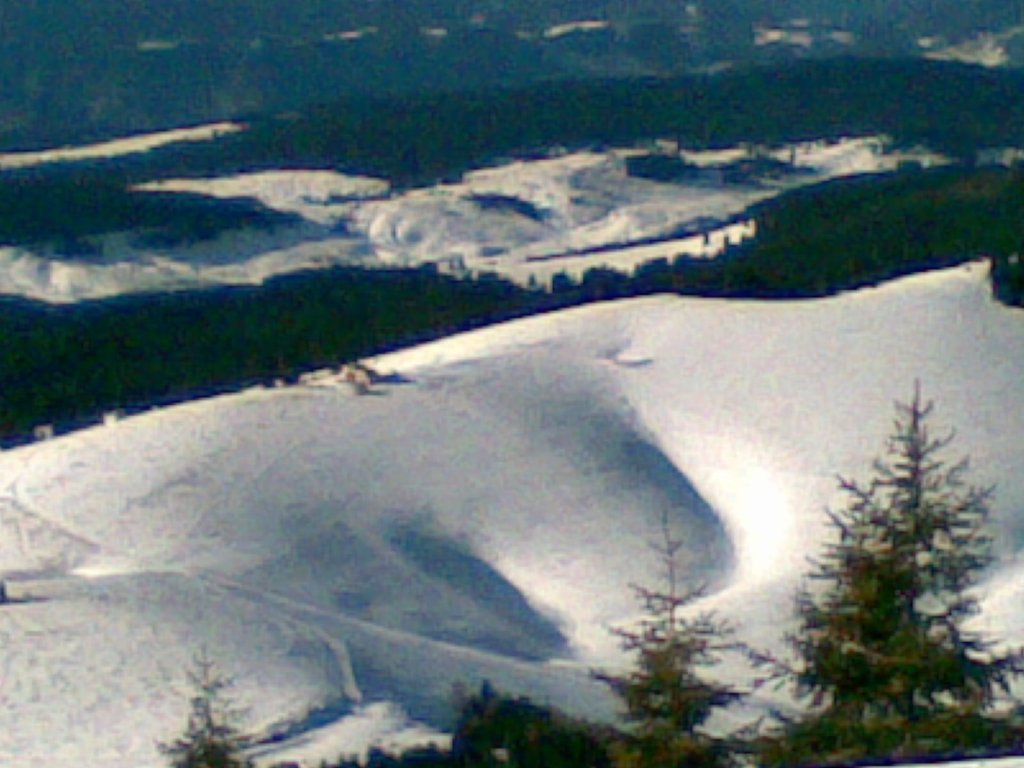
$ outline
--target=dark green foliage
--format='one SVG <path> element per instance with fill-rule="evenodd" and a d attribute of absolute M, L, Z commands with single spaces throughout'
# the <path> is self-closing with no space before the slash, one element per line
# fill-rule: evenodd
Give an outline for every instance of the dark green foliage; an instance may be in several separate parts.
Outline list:
<path fill-rule="evenodd" d="M 594 270 L 578 284 L 557 275 L 551 289 L 564 302 L 573 303 L 619 296 L 632 296 L 663 292 L 725 298 L 815 298 L 878 283 L 915 272 L 951 266 L 987 256 L 994 261 L 993 283 L 997 299 L 1018 306 L 1024 293 L 1024 271 L 1019 262 L 1024 249 L 1024 192 L 1019 171 L 996 168 L 977 170 L 955 167 L 838 180 L 788 193 L 755 207 L 750 213 L 756 221 L 757 237 L 731 247 L 717 259 L 678 257 L 670 264 L 659 262 L 640 266 L 632 277 L 616 276 L 609 270 Z"/>
<path fill-rule="evenodd" d="M 1005 256 L 999 256 L 993 259 L 993 270 L 992 275 L 993 289 L 997 298 L 1004 303 L 1016 306 L 1024 306 L 1024 263 L 1020 254 L 1016 252 Z"/>
<path fill-rule="evenodd" d="M 611 731 L 566 716 L 556 710 L 536 704 L 527 699 L 501 695 L 485 682 L 479 692 L 457 702 L 460 710 L 450 752 L 434 747 L 415 747 L 396 755 L 372 749 L 364 760 L 345 759 L 331 768 L 611 768 L 607 745 L 612 736 Z"/>
<path fill-rule="evenodd" d="M 23 245 L 33 243 L 50 243 L 65 257 L 89 258 L 103 255 L 85 238 L 111 232 L 131 232 L 140 242 L 167 247 L 207 240 L 223 232 L 240 229 L 266 229 L 298 223 L 298 217 L 273 211 L 249 200 L 217 200 L 199 195 L 131 191 L 115 177 L 97 178 L 91 175 L 43 176 L 24 174 L 9 177 L 0 184 L 0 245 Z"/>
<path fill-rule="evenodd" d="M 1024 196 L 1017 172 L 995 168 L 977 170 L 955 167 L 839 180 L 794 191 L 754 207 L 750 212 L 756 223 L 756 237 L 730 247 L 717 259 L 678 257 L 670 264 L 641 265 L 620 292 L 630 295 L 669 291 L 687 295 L 738 298 L 814 298 L 869 285 L 916 272 L 951 266 L 987 256 L 995 262 L 994 287 L 998 298 L 1009 304 L 1020 304 L 1022 272 L 1018 262 L 1024 243 Z M 585 287 L 562 286 L 561 295 L 586 297 Z"/>
<path fill-rule="evenodd" d="M 833 3 L 720 0 L 700 4 L 699 18 L 692 18 L 684 4 L 644 1 L 623 2 L 493 3 L 417 0 L 310 0 L 280 4 L 266 0 L 165 0 L 156 7 L 140 2 L 94 0 L 90 3 L 8 2 L 3 6 L 0 69 L 0 141 L 26 143 L 75 141 L 86 135 L 106 135 L 248 114 L 286 112 L 346 94 L 397 92 L 407 95 L 579 77 L 693 72 L 716 63 L 783 62 L 796 69 L 792 59 L 850 53 L 891 57 L 920 55 L 917 38 L 968 39 L 981 32 L 997 32 L 1021 24 L 1019 0 L 935 0 L 900 3 L 843 2 L 841 13 Z M 832 45 L 812 27 L 818 40 L 810 52 L 788 46 L 755 45 L 754 26 L 780 24 L 801 17 L 830 28 L 838 22 L 857 39 L 853 46 Z M 609 19 L 611 30 L 523 41 L 517 34 L 580 18 Z M 888 81 L 865 76 L 858 90 L 875 95 L 881 113 L 895 111 L 886 101 Z M 795 117 L 816 112 L 811 98 L 798 102 L 769 93 L 779 104 L 779 114 Z M 324 38 L 333 31 L 374 27 L 377 33 L 345 42 Z M 449 30 L 444 41 L 424 38 L 419 28 L 437 25 Z M 1007 34 L 1000 39 L 1018 66 L 1020 41 Z M 976 112 L 976 100 L 948 123 L 970 123 Z M 1010 124 L 1017 120 L 1012 99 L 996 102 Z M 140 41 L 181 43 L 165 50 L 140 50 Z M 961 98 L 946 95 L 947 113 L 975 91 L 963 87 Z M 921 97 L 943 82 L 920 82 Z M 487 17 L 482 26 L 469 20 L 478 11 Z"/>
<path fill-rule="evenodd" d="M 632 728 L 611 747 L 616 768 L 710 768 L 727 764 L 729 759 L 724 743 L 707 735 L 699 729 L 716 708 L 727 706 L 741 698 L 741 694 L 731 687 L 706 679 L 706 670 L 716 664 L 720 653 L 736 647 L 730 626 L 709 614 L 686 616 L 682 610 L 700 595 L 700 591 L 679 592 L 676 573 L 676 554 L 683 543 L 672 536 L 666 516 L 662 518 L 663 541 L 659 550 L 666 572 L 667 585 L 663 591 L 635 588 L 645 610 L 645 617 L 637 627 L 615 629 L 625 650 L 634 654 L 635 660 L 630 671 L 619 675 L 601 673 L 597 676 L 608 683 L 623 702 Z"/>
<path fill-rule="evenodd" d="M 922 172 L 907 172 L 887 177 L 862 177 L 795 192 L 756 208 L 757 239 L 732 249 L 722 261 L 719 288 L 726 294 L 820 296 L 837 290 L 875 283 L 919 270 L 948 266 L 982 256 L 1008 255 L 1020 249 L 1024 239 L 1024 198 L 1013 173 L 1004 169 L 972 170 L 953 168 Z"/>
<path fill-rule="evenodd" d="M 251 130 L 194 152 L 219 155 L 205 163 L 338 165 L 389 178 L 400 184 L 430 183 L 500 157 L 553 146 L 590 146 L 672 136 L 694 146 L 730 146 L 743 142 L 770 145 L 790 141 L 886 133 L 902 144 L 922 143 L 970 160 L 978 147 L 1024 144 L 1024 74 L 925 61 L 834 59 L 767 68 L 742 68 L 710 78 L 700 77 L 542 82 L 528 86 L 349 101 L 311 110 L 294 120 L 257 121 Z"/>
<path fill-rule="evenodd" d="M 979 147 L 1024 145 L 1024 74 L 1014 70 L 992 70 L 933 61 L 850 59 L 812 60 L 768 67 L 743 67 L 715 76 L 567 80 L 556 76 L 521 85 L 464 81 L 460 87 L 431 93 L 417 88 L 381 96 L 372 88 L 331 104 L 320 98 L 292 104 L 284 115 L 271 107 L 257 117 L 248 109 L 250 130 L 208 143 L 177 145 L 128 158 L 79 164 L 97 170 L 96 182 L 113 169 L 134 182 L 170 176 L 216 175 L 244 169 L 276 167 L 339 167 L 384 176 L 401 185 L 429 183 L 508 155 L 524 156 L 554 146 L 590 146 L 672 136 L 691 146 L 730 146 L 743 142 L 768 145 L 789 141 L 887 133 L 904 146 L 920 142 L 970 161 Z M 52 142 L 81 141 L 84 124 L 64 123 L 74 134 Z M 185 47 L 173 56 L 186 57 L 193 53 Z M 357 67 L 361 78 L 368 68 Z"/>
<path fill-rule="evenodd" d="M 909 758 L 1013 749 L 1024 746 L 1022 725 L 991 716 L 991 708 L 1024 668 L 1024 650 L 999 651 L 992 642 L 963 626 L 979 610 L 972 590 L 992 558 L 987 522 L 991 491 L 965 485 L 966 460 L 948 465 L 942 455 L 952 437 L 933 438 L 926 424 L 933 408 L 916 393 L 910 405 L 900 405 L 885 457 L 876 462 L 874 476 L 867 486 L 843 479 L 840 486 L 848 501 L 843 509 L 830 515 L 836 539 L 813 565 L 811 585 L 798 597 L 800 628 L 789 640 L 798 660 L 795 670 L 797 690 L 812 697 L 818 707 L 806 719 L 792 723 L 765 750 L 764 759 L 771 764 L 838 763 L 869 759 Z"/>
<path fill-rule="evenodd" d="M 54 421 L 64 425 L 99 417 L 101 410 L 167 402 L 334 363 L 494 321 L 597 300 L 664 292 L 713 297 L 812 298 L 985 256 L 992 258 L 994 294 L 1002 301 L 1020 306 L 1024 298 L 1024 191 L 1020 170 L 951 168 L 838 181 L 788 194 L 754 209 L 759 235 L 714 260 L 684 258 L 642 265 L 631 278 L 608 269 L 592 269 L 578 282 L 563 274 L 553 276 L 551 294 L 522 290 L 492 276 L 461 282 L 426 269 L 415 271 L 332 270 L 270 280 L 265 286 L 125 298 L 60 308 L 0 298 L 0 441 L 26 435 L 35 424 Z M 203 214 L 192 220 L 187 201 L 180 229 L 188 237 L 205 228 Z M 84 220 L 67 230 L 70 240 L 90 225 Z M 485 198 L 483 205 L 504 205 L 505 201 Z"/>
<path fill-rule="evenodd" d="M 351 270 L 336 270 L 279 278 L 260 288 L 239 288 L 124 298 L 59 308 L 12 300 L 0 301 L 0 439 L 28 432 L 35 423 L 54 421 L 72 425 L 80 420 L 98 419 L 103 409 L 170 402 L 276 377 L 292 378 L 302 370 L 340 362 L 543 307 L 546 299 L 498 280 L 465 282 L 424 271 Z"/>
<path fill-rule="evenodd" d="M 974 589 L 992 558 L 988 519 L 991 490 L 965 483 L 966 459 L 949 465 L 942 457 L 953 436 L 934 437 L 927 426 L 933 408 L 916 393 L 909 405 L 899 405 L 892 436 L 869 484 L 840 480 L 847 506 L 829 514 L 836 539 L 813 564 L 809 586 L 798 595 L 799 630 L 788 638 L 797 662 L 788 665 L 746 649 L 751 656 L 791 675 L 798 691 L 813 700 L 808 716 L 781 720 L 781 727 L 753 745 L 710 737 L 701 730 L 711 713 L 742 698 L 736 689 L 708 680 L 705 673 L 723 651 L 744 649 L 732 639 L 730 626 L 710 615 L 686 616 L 684 609 L 700 592 L 681 593 L 676 582 L 675 554 L 681 546 L 663 517 L 661 552 L 668 582 L 664 591 L 636 589 L 647 614 L 637 627 L 615 631 L 636 658 L 633 668 L 621 675 L 599 674 L 621 698 L 632 726 L 626 733 L 594 726 L 521 698 L 502 697 L 484 682 L 479 694 L 462 698 L 451 751 L 426 746 L 395 755 L 373 749 L 365 761 L 343 760 L 334 768 L 500 768 L 718 768 L 730 764 L 739 752 L 757 751 L 761 763 L 769 766 L 850 765 L 1020 753 L 1024 746 L 1024 708 L 1009 697 L 1009 683 L 1024 671 L 1024 650 L 1001 650 L 996 643 L 964 626 L 979 609 Z M 200 754 L 193 745 L 213 743 L 216 759 L 232 760 L 242 742 L 214 707 L 224 683 L 210 672 L 208 661 L 194 678 L 198 692 L 186 736 L 163 750 L 181 760 Z M 174 766 L 240 766 L 243 762 L 178 762 Z"/>
<path fill-rule="evenodd" d="M 242 756 L 241 751 L 246 739 L 232 725 L 233 715 L 224 696 L 225 689 L 230 686 L 230 682 L 216 672 L 214 665 L 204 653 L 196 656 L 194 669 L 189 672 L 189 678 L 194 690 L 187 727 L 183 735 L 171 743 L 159 745 L 160 751 L 170 759 L 172 768 L 252 768 L 252 762 Z"/>
<path fill-rule="evenodd" d="M 693 179 L 699 178 L 700 172 L 699 167 L 685 161 L 677 155 L 650 154 L 625 157 L 626 169 L 629 176 L 663 182 L 681 182 Z"/>
<path fill-rule="evenodd" d="M 354 757 L 345 759 L 335 764 L 321 763 L 321 768 L 458 768 L 459 764 L 449 751 L 445 751 L 433 746 L 411 748 L 397 755 L 388 752 L 377 748 L 370 749 L 365 759 L 361 760 Z"/>
<path fill-rule="evenodd" d="M 524 698 L 513 698 L 501 695 L 485 683 L 480 692 L 463 702 L 452 745 L 452 755 L 458 766 L 495 768 L 501 764 L 513 768 L 579 768 L 585 766 L 592 768 L 611 768 L 606 745 L 609 733 L 589 724 L 567 717 L 556 710 L 538 705 Z"/>
<path fill-rule="evenodd" d="M 786 722 L 786 736 L 762 740 L 758 748 L 761 764 L 768 766 L 837 766 L 893 764 L 912 762 L 935 762 L 966 758 L 987 758 L 1020 754 L 1024 745 L 1019 717 L 996 718 L 974 711 L 953 709 L 913 723 L 896 716 L 859 720 L 836 713 L 825 714 L 800 722 Z"/>
<path fill-rule="evenodd" d="M 1024 233 L 1014 230 L 1003 235 L 1002 247 L 992 252 L 992 276 L 994 293 L 999 300 L 1012 306 L 1024 306 Z M 1024 164 L 1017 163 L 1011 171 L 1008 178 L 1006 195 L 1008 202 L 1003 208 L 1003 216 L 1013 216 L 1020 208 L 1024 207 Z"/>
<path fill-rule="evenodd" d="M 532 203 L 516 197 L 493 193 L 485 194 L 472 194 L 469 199 L 477 205 L 482 210 L 495 210 L 512 213 L 534 221 L 543 221 L 546 217 L 545 212 Z"/>

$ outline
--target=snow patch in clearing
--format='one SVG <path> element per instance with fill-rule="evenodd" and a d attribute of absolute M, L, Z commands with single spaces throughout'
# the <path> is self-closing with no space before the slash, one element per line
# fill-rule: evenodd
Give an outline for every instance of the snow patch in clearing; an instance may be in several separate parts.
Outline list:
<path fill-rule="evenodd" d="M 325 42 L 349 42 L 358 40 L 368 36 L 376 35 L 379 31 L 379 28 L 375 26 L 369 26 L 360 28 L 324 34 L 322 38 Z"/>
<path fill-rule="evenodd" d="M 173 179 L 141 185 L 138 189 L 257 200 L 269 208 L 302 217 L 299 225 L 229 231 L 211 240 L 179 246 L 156 247 L 139 242 L 137 233 L 116 233 L 89 240 L 101 255 L 87 258 L 64 256 L 51 247 L 0 247 L 0 292 L 59 304 L 137 292 L 181 290 L 212 285 L 258 284 L 275 275 L 341 265 L 413 267 L 428 263 L 459 276 L 493 272 L 522 284 L 547 284 L 558 271 L 577 278 L 592 267 L 608 267 L 629 273 L 645 260 L 678 256 L 715 257 L 730 243 L 753 235 L 752 223 L 742 217 L 748 207 L 788 189 L 841 176 L 892 170 L 908 158 L 927 165 L 944 159 L 922 152 L 912 157 L 889 151 L 883 139 L 807 143 L 765 151 L 679 152 L 679 158 L 705 169 L 693 179 L 668 184 L 628 175 L 626 162 L 645 150 L 631 149 L 572 153 L 471 171 L 458 183 L 391 193 L 386 181 L 328 171 L 279 170 L 208 179 Z M 768 178 L 757 177 L 757 162 L 765 156 L 791 166 L 793 171 Z M 714 164 L 739 163 L 739 179 L 728 184 Z"/>
<path fill-rule="evenodd" d="M 545 29 L 542 36 L 547 39 L 556 39 L 573 33 L 582 32 L 591 32 L 603 30 L 609 28 L 610 24 L 607 20 L 582 20 L 554 25 Z"/>
<path fill-rule="evenodd" d="M 1005 48 L 992 35 L 982 35 L 975 39 L 956 44 L 940 50 L 930 50 L 925 53 L 925 58 L 942 61 L 952 61 L 965 64 L 974 64 L 990 68 L 1003 67 L 1009 62 L 1009 56 Z"/>
<path fill-rule="evenodd" d="M 0 153 L 0 170 L 23 168 L 58 162 L 70 162 L 113 157 L 146 152 L 172 143 L 209 141 L 224 135 L 246 130 L 244 125 L 231 122 L 221 122 L 200 126 L 143 134 L 77 147 L 64 147 L 45 150 Z"/>

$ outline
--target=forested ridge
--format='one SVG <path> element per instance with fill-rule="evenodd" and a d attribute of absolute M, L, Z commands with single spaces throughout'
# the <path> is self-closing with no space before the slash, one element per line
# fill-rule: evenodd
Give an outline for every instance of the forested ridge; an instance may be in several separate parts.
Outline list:
<path fill-rule="evenodd" d="M 979 149 L 995 146 L 1024 146 L 1024 73 L 918 60 L 829 59 L 739 69 L 712 76 L 547 82 L 527 86 L 349 98 L 282 114 L 254 114 L 244 117 L 249 129 L 208 143 L 180 144 L 132 156 L 0 172 L 0 244 L 52 241 L 132 227 L 147 215 L 153 195 L 131 190 L 133 184 L 169 177 L 208 176 L 272 168 L 328 168 L 386 178 L 400 188 L 459 178 L 464 171 L 508 158 L 537 156 L 556 146 L 572 148 L 628 144 L 668 136 L 692 148 L 735 146 L 741 143 L 771 145 L 794 141 L 886 134 L 899 146 L 923 144 L 972 164 Z M 166 226 L 200 239 L 210 230 L 195 224 L 194 203 L 165 206 Z M 246 221 L 226 213 L 218 228 L 239 227 Z M 53 201 L 59 201 L 63 219 L 55 222 Z"/>
<path fill-rule="evenodd" d="M 771 145 L 787 141 L 885 133 L 899 146 L 925 145 L 961 158 L 958 166 L 841 180 L 784 195 L 754 208 L 758 235 L 713 261 L 678 258 L 644 264 L 631 276 L 594 268 L 579 282 L 557 275 L 550 293 L 524 290 L 491 276 L 461 282 L 425 269 L 409 272 L 341 269 L 277 278 L 258 288 L 226 288 L 91 302 L 59 309 L 11 298 L 0 300 L 0 441 L 23 439 L 35 425 L 48 421 L 66 427 L 98 418 L 104 409 L 145 407 L 281 377 L 492 322 L 596 300 L 664 292 L 713 297 L 811 298 L 985 256 L 992 259 L 995 294 L 1009 305 L 1024 301 L 1024 186 L 1021 169 L 973 168 L 977 151 L 987 146 L 1024 145 L 1024 73 L 917 60 L 832 60 L 740 69 L 713 76 L 573 82 L 340 101 L 286 115 L 252 117 L 249 130 L 207 144 L 179 145 L 131 157 L 0 172 L 0 243 L 53 247 L 72 258 L 103 259 L 90 237 L 124 229 L 155 242 L 186 244 L 249 227 L 287 228 L 299 222 L 251 201 L 225 201 L 133 191 L 136 183 L 172 176 L 200 176 L 266 168 L 333 168 L 388 177 L 398 188 L 458 177 L 464 170 L 503 158 L 543 155 L 553 146 L 587 147 L 672 137 L 685 146 Z"/>
<path fill-rule="evenodd" d="M 916 272 L 989 256 L 993 267 L 994 292 L 1005 304 L 1024 305 L 1024 183 L 1020 170 L 947 168 L 838 181 L 784 195 L 754 209 L 759 235 L 713 260 L 682 258 L 647 263 L 631 276 L 605 269 L 590 270 L 579 282 L 557 275 L 551 292 L 524 289 L 492 275 L 462 281 L 430 269 L 398 270 L 333 269 L 276 278 L 259 287 L 224 288 L 88 302 L 59 308 L 13 298 L 0 300 L 0 440 L 22 440 L 36 424 L 55 421 L 61 428 L 96 419 L 106 409 L 143 407 L 295 376 L 303 371 L 423 341 L 481 325 L 593 301 L 668 292 L 696 296 L 767 299 L 820 297 Z"/>

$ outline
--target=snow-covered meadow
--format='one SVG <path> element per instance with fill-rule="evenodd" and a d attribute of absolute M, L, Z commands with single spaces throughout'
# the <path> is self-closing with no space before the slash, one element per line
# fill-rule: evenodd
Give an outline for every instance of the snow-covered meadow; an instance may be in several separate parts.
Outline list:
<path fill-rule="evenodd" d="M 615 705 L 587 669 L 622 662 L 608 627 L 636 616 L 629 582 L 657 583 L 659 567 L 650 547 L 664 513 L 686 538 L 684 572 L 711 585 L 705 603 L 736 623 L 745 638 L 775 648 L 791 619 L 791 596 L 823 534 L 823 508 L 836 501 L 835 473 L 864 476 L 890 428 L 892 400 L 909 397 L 916 379 L 938 404 L 937 422 L 957 429 L 956 451 L 971 454 L 977 483 L 997 483 L 998 565 L 985 585 L 984 626 L 1014 642 L 1024 641 L 1019 605 L 1024 585 L 1018 551 L 1024 538 L 1024 407 L 1024 318 L 991 299 L 982 262 L 822 300 L 766 303 L 660 297 L 596 305 L 496 326 L 368 361 L 388 379 L 361 396 L 336 376 L 194 402 L 130 417 L 0 454 L 0 564 L 15 602 L 0 609 L 3 669 L 0 690 L 0 764 L 7 766 L 158 766 L 154 742 L 175 737 L 185 722 L 189 658 L 202 647 L 237 684 L 234 693 L 248 731 L 288 737 L 257 752 L 261 760 L 332 758 L 374 742 L 428 738 L 448 717 L 451 685 L 492 683 L 589 717 L 610 717 Z"/>
<path fill-rule="evenodd" d="M 726 181 L 713 165 L 742 161 L 744 150 L 681 154 L 686 161 L 707 170 L 671 184 L 628 175 L 627 159 L 643 152 L 634 148 L 575 152 L 547 158 L 513 162 L 468 172 L 460 182 L 403 191 L 392 190 L 386 181 L 325 170 L 271 170 L 210 179 L 168 179 L 139 185 L 139 190 L 198 194 L 218 198 L 250 198 L 273 210 L 298 216 L 298 223 L 269 229 L 234 231 L 189 245 L 155 248 L 136 232 L 116 233 L 89 239 L 97 256 L 66 256 L 51 246 L 0 246 L 0 294 L 17 295 L 53 303 L 66 303 L 132 293 L 177 290 L 214 285 L 258 284 L 276 275 L 339 265 L 411 267 L 431 263 L 458 275 L 494 272 L 521 284 L 546 284 L 559 271 L 577 277 L 592 267 L 611 267 L 628 273 L 645 261 L 682 255 L 714 257 L 728 245 L 754 235 L 753 222 L 743 214 L 752 205 L 796 187 L 844 176 L 893 170 L 907 156 L 887 149 L 883 139 L 863 138 L 830 143 L 814 142 L 777 149 L 773 157 L 792 164 L 791 173 L 767 179 L 754 172 Z M 136 142 L 101 147 L 107 153 L 140 151 Z M 940 163 L 943 159 L 926 154 L 914 159 Z M 159 134 L 151 142 L 171 139 Z"/>

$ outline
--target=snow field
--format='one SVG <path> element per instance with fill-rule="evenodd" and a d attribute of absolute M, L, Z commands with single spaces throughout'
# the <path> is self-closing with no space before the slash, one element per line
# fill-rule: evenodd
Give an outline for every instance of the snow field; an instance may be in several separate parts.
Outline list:
<path fill-rule="evenodd" d="M 893 399 L 910 397 L 915 379 L 937 403 L 936 425 L 957 427 L 956 451 L 973 456 L 977 483 L 997 482 L 995 516 L 1002 556 L 984 590 L 984 625 L 1020 643 L 1017 597 L 1024 588 L 1019 558 L 1024 503 L 1021 389 L 1024 328 L 1018 312 L 992 302 L 982 263 L 817 301 L 762 303 L 658 297 L 579 308 L 476 331 L 369 361 L 381 373 L 399 372 L 409 383 L 378 386 L 362 398 L 347 388 L 304 385 L 212 398 L 125 419 L 0 454 L 0 563 L 12 594 L 37 598 L 0 610 L 5 655 L 0 692 L 0 762 L 5 765 L 160 766 L 153 741 L 173 738 L 184 725 L 187 660 L 202 646 L 239 682 L 235 694 L 249 730 L 290 734 L 282 743 L 256 748 L 264 761 L 298 753 L 310 761 L 446 727 L 453 683 L 476 687 L 482 679 L 588 717 L 610 718 L 615 705 L 586 669 L 623 663 L 608 628 L 638 615 L 629 583 L 658 584 L 659 566 L 650 546 L 665 513 L 685 538 L 684 577 L 711 587 L 702 605 L 735 622 L 742 639 L 776 650 L 792 620 L 792 596 L 825 531 L 823 508 L 836 502 L 835 473 L 864 478 L 890 429 Z M 722 672 L 742 680 L 748 671 L 731 663 Z"/>
<path fill-rule="evenodd" d="M 399 192 L 390 191 L 386 181 L 328 171 L 276 170 L 209 179 L 172 179 L 139 186 L 142 191 L 185 192 L 223 198 L 251 198 L 274 210 L 301 216 L 303 224 L 266 230 L 233 231 L 212 240 L 179 247 L 157 248 L 140 243 L 136 233 L 116 233 L 96 239 L 101 257 L 68 259 L 48 248 L 0 246 L 0 292 L 56 303 L 67 303 L 137 292 L 178 290 L 211 285 L 258 284 L 275 275 L 339 265 L 415 266 L 430 262 L 457 275 L 494 272 L 522 284 L 547 283 L 560 270 L 578 279 L 590 267 L 608 267 L 630 272 L 643 261 L 685 254 L 714 258 L 730 243 L 754 235 L 752 224 L 740 218 L 748 207 L 790 188 L 850 174 L 892 171 L 904 156 L 888 152 L 882 139 L 869 138 L 796 145 L 773 151 L 778 160 L 791 160 L 803 172 L 780 179 L 728 184 L 708 178 L 676 183 L 663 183 L 627 176 L 625 158 L 640 151 L 629 149 L 570 153 L 543 159 L 512 162 L 467 173 L 461 182 Z M 741 160 L 745 150 L 681 154 L 687 161 L 703 165 Z M 926 155 L 925 162 L 942 161 Z"/>

